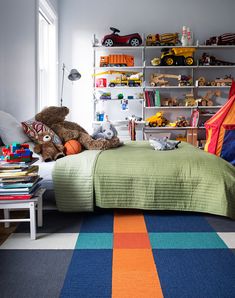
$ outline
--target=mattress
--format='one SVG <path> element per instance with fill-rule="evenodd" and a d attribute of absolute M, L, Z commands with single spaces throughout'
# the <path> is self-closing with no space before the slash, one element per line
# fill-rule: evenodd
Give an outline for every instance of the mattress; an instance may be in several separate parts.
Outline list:
<path fill-rule="evenodd" d="M 52 170 L 55 164 L 55 161 L 49 162 L 44 162 L 41 160 L 39 160 L 34 164 L 39 166 L 39 174 L 41 178 L 43 178 L 42 182 L 41 180 L 41 185 L 42 187 L 47 189 L 48 190 L 52 190 L 53 188 L 52 174 Z"/>

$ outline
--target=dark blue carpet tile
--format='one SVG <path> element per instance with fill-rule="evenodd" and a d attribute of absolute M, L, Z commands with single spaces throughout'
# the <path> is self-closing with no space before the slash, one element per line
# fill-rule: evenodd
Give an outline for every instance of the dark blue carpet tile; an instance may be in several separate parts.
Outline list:
<path fill-rule="evenodd" d="M 146 225 L 148 232 L 213 232 L 213 229 L 208 223 L 203 216 L 195 214 L 179 213 L 155 213 L 157 212 L 151 213 L 145 213 L 144 217 Z"/>
<path fill-rule="evenodd" d="M 220 216 L 217 216 L 210 215 L 206 216 L 206 219 L 210 225 L 214 228 L 216 232 L 235 232 L 235 220 L 232 220 L 232 219 Z"/>
<path fill-rule="evenodd" d="M 228 249 L 207 250 L 205 249 L 201 250 L 199 249 L 191 250 L 153 250 L 153 253 L 157 269 L 163 292 L 164 298 L 212 298 L 235 298 L 235 255 Z"/>
<path fill-rule="evenodd" d="M 112 233 L 113 231 L 113 222 L 114 216 L 113 212 L 106 211 L 105 213 L 103 212 L 101 212 L 89 213 L 84 216 L 81 227 L 80 232 L 85 233 L 90 233 L 88 232 L 95 233 Z"/>
<path fill-rule="evenodd" d="M 80 227 L 83 215 L 86 216 L 86 214 L 80 213 L 67 213 L 59 212 L 55 210 L 56 211 L 43 211 L 43 227 L 41 228 L 37 228 L 37 232 L 40 233 L 77 233 L 80 231 Z M 21 223 L 18 227 L 16 231 L 16 233 L 28 233 L 29 231 L 29 223 Z"/>
<path fill-rule="evenodd" d="M 72 250 L 0 250 L 0 298 L 24 298 L 59 297 L 60 293 L 73 252 Z"/>
<path fill-rule="evenodd" d="M 112 250 L 105 249 L 105 250 L 99 249 L 101 250 L 75 250 L 66 277 L 60 297 L 65 298 L 69 297 L 71 298 L 75 297 L 84 298 L 111 298 L 112 278 Z"/>

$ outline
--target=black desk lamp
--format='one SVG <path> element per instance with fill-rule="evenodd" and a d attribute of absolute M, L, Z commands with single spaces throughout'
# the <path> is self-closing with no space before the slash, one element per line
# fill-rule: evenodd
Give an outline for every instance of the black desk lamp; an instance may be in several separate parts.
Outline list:
<path fill-rule="evenodd" d="M 81 78 L 81 74 L 79 73 L 77 69 L 71 69 L 70 73 L 66 68 L 64 63 L 63 62 L 62 73 L 62 79 L 61 92 L 61 96 L 60 103 L 62 107 L 63 103 L 63 93 L 64 83 L 64 79 L 65 71 L 67 71 L 69 73 L 68 78 L 71 81 L 75 81 L 80 79 Z"/>

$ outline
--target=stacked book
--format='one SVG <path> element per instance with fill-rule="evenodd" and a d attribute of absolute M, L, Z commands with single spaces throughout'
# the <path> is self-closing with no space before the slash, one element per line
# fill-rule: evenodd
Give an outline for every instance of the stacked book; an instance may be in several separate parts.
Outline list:
<path fill-rule="evenodd" d="M 34 196 L 35 192 L 40 187 L 39 181 L 41 180 L 38 174 L 38 166 L 32 164 L 38 160 L 37 158 L 33 158 L 30 162 L 9 162 L 1 160 L 0 163 L 0 200 L 24 200 L 29 199 Z"/>
<path fill-rule="evenodd" d="M 161 106 L 160 99 L 160 95 L 158 90 L 154 91 L 156 92 L 152 91 L 145 91 L 145 105 L 146 107 L 150 107 Z"/>

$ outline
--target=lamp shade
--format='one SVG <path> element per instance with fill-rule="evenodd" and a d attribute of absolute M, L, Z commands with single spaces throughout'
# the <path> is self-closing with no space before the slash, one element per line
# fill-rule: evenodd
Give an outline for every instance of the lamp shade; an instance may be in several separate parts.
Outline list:
<path fill-rule="evenodd" d="M 81 78 L 81 74 L 79 73 L 77 69 L 72 69 L 69 74 L 68 77 L 69 80 L 74 81 L 79 80 Z"/>

